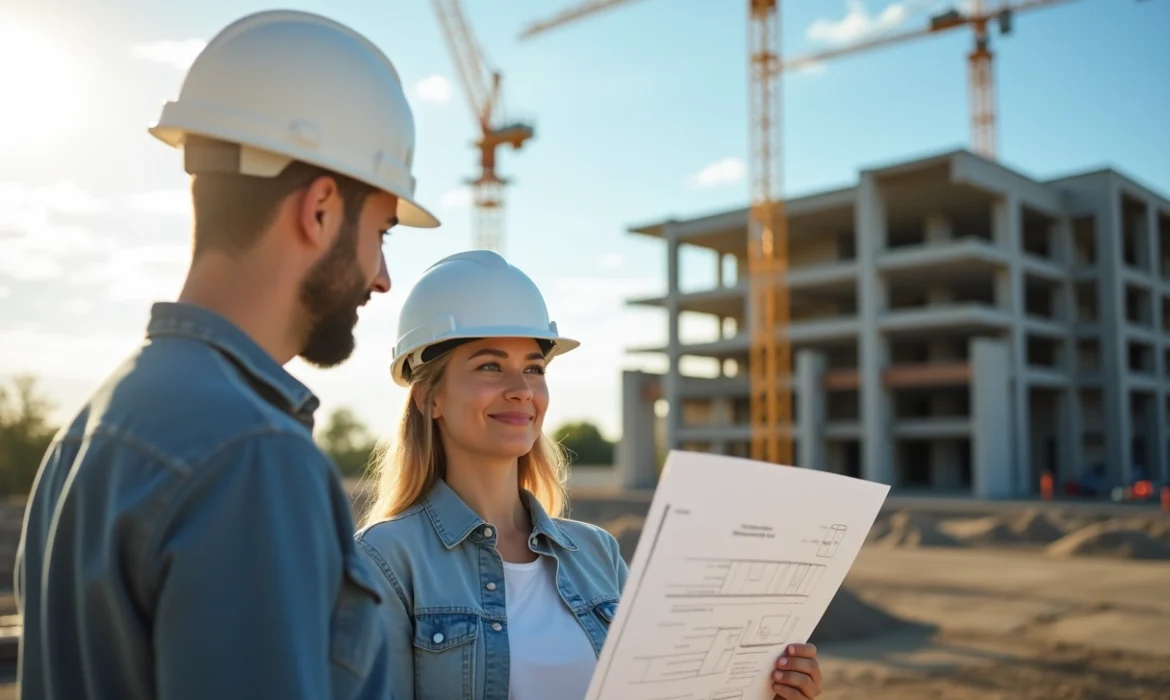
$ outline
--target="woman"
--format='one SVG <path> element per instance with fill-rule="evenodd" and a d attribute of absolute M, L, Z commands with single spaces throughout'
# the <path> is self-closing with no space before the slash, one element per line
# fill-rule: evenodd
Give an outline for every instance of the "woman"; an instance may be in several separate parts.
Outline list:
<path fill-rule="evenodd" d="M 393 454 L 380 463 L 376 497 L 355 540 L 384 576 L 395 697 L 452 700 L 578 700 L 584 697 L 628 573 L 615 539 L 599 527 L 558 517 L 563 510 L 565 466 L 560 448 L 541 433 L 549 398 L 544 371 L 553 358 L 576 348 L 579 342 L 561 336 L 549 320 L 543 296 L 528 277 L 492 251 L 473 251 L 450 256 L 430 268 L 408 295 L 401 314 L 392 370 L 396 382 L 411 389 Z M 777 663 L 776 693 L 782 698 L 807 700 L 820 694 L 821 675 L 812 645 L 794 645 Z"/>

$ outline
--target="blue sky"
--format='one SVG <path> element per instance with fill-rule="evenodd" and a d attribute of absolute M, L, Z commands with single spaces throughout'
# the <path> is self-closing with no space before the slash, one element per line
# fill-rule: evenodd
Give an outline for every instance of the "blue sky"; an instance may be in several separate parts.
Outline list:
<path fill-rule="evenodd" d="M 666 321 L 654 312 L 626 309 L 622 299 L 664 289 L 664 260 L 660 245 L 626 234 L 629 225 L 742 205 L 748 196 L 741 165 L 747 150 L 746 4 L 740 0 L 639 0 L 523 43 L 515 39 L 523 25 L 567 5 L 561 0 L 463 0 L 480 42 L 503 72 L 508 113 L 534 119 L 537 135 L 520 153 L 503 152 L 501 170 L 516 181 L 508 193 L 506 255 L 540 284 L 562 329 L 581 338 L 584 347 L 552 364 L 550 424 L 574 417 L 596 420 L 611 437 L 620 430 L 619 369 L 640 366 L 621 349 L 662 340 Z M 64 417 L 139 338 L 152 299 L 173 297 L 182 281 L 190 224 L 179 157 L 145 134 L 163 100 L 176 95 L 191 50 L 237 16 L 272 6 L 241 0 L 79 3 L 62 0 L 16 0 L 0 8 L 0 92 L 9 104 L 0 115 L 0 377 L 27 370 L 39 373 Z M 1037 178 L 1110 165 L 1170 195 L 1170 0 L 1073 0 L 1017 16 L 1012 36 L 995 38 L 1000 160 Z M 470 213 L 460 182 L 473 172 L 475 130 L 429 1 L 419 0 L 288 2 L 282 6 L 327 13 L 367 34 L 390 55 L 407 85 L 418 127 L 416 167 L 420 198 L 436 208 L 445 225 L 436 231 L 399 230 L 386 247 L 395 290 L 364 313 L 356 356 L 345 367 L 320 373 L 295 362 L 289 367 L 321 395 L 326 409 L 350 404 L 380 433 L 390 432 L 404 397 L 387 375 L 397 310 L 408 286 L 433 260 L 471 245 Z M 971 32 L 964 29 L 847 58 L 785 78 L 785 190 L 802 193 L 850 184 L 858 169 L 968 145 L 966 59 Z M 789 56 L 860 38 L 868 32 L 922 26 L 928 13 L 948 4 L 931 0 L 785 0 L 783 51 Z M 707 260 L 687 260 L 692 286 L 708 284 L 714 275 Z"/>

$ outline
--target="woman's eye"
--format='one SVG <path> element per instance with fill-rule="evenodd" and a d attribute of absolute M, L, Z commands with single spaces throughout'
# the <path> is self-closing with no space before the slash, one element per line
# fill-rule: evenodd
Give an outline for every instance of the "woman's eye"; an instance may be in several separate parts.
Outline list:
<path fill-rule="evenodd" d="M 528 372 L 529 371 L 536 374 L 543 375 L 545 374 L 545 367 L 541 366 L 533 366 L 528 368 Z"/>
<path fill-rule="evenodd" d="M 491 363 L 486 363 L 477 368 L 482 371 L 499 371 L 500 368 L 498 363 L 490 362 Z"/>

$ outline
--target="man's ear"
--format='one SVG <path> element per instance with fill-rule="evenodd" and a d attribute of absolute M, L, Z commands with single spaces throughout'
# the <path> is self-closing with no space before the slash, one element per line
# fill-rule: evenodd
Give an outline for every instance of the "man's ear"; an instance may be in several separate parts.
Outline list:
<path fill-rule="evenodd" d="M 334 238 L 340 229 L 344 212 L 344 207 L 336 180 L 328 175 L 315 178 L 304 190 L 299 203 L 298 218 L 303 237 L 313 248 L 326 249 L 332 246 Z"/>

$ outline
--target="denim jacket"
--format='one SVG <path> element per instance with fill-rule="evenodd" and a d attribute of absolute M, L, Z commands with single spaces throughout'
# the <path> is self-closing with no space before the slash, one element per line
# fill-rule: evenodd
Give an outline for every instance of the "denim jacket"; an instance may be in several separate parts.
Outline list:
<path fill-rule="evenodd" d="M 24 624 L 18 671 L 21 696 L 41 700 L 187 698 L 385 699 L 389 693 L 385 632 L 378 623 L 379 575 L 355 555 L 350 504 L 333 464 L 315 447 L 310 432 L 318 399 L 238 328 L 212 312 L 184 304 L 162 303 L 154 305 L 145 343 L 118 368 L 51 443 L 30 497 L 16 562 L 15 589 Z"/>
<path fill-rule="evenodd" d="M 355 535 L 356 542 L 384 575 L 385 621 L 389 628 L 394 696 L 422 700 L 507 700 L 509 692 L 509 647 L 502 560 L 496 548 L 496 532 L 441 479 L 422 502 L 389 520 L 366 527 Z M 524 492 L 534 529 L 529 541 L 531 551 L 556 558 L 558 591 L 599 655 L 614 615 L 628 571 L 615 539 L 604 530 L 585 523 L 549 517 L 534 497 Z"/>

